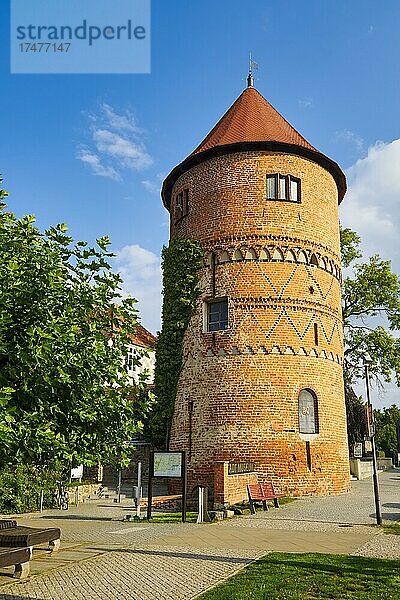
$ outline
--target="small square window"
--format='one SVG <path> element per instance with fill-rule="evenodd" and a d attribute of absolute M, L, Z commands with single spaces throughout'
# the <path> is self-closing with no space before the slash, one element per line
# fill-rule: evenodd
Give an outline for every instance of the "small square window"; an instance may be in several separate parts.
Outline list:
<path fill-rule="evenodd" d="M 266 184 L 267 200 L 281 200 L 295 202 L 301 202 L 300 179 L 294 177 L 290 175 L 274 174 L 266 176 Z"/>
<path fill-rule="evenodd" d="M 207 303 L 207 331 L 212 332 L 222 330 L 226 330 L 228 327 L 228 302 L 226 298 L 221 300 L 214 300 Z"/>

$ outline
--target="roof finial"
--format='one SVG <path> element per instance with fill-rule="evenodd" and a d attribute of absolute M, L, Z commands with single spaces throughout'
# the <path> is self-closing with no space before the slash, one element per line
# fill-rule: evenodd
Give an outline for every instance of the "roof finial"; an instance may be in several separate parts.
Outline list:
<path fill-rule="evenodd" d="M 253 68 L 254 70 L 258 69 L 258 63 L 252 60 L 252 54 L 253 53 L 249 52 L 249 73 L 247 79 L 247 87 L 253 87 L 254 85 Z"/>

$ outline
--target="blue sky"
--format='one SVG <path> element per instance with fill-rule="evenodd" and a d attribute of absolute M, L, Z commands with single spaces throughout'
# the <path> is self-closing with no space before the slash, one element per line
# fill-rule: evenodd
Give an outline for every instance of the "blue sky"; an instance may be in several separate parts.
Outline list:
<path fill-rule="evenodd" d="M 349 175 L 349 192 L 343 203 L 342 221 L 362 234 L 366 252 L 381 252 L 400 271 L 400 214 L 397 206 L 400 195 L 400 75 L 399 71 L 400 3 L 396 0 L 374 1 L 280 0 L 178 1 L 152 0 L 152 67 L 149 75 L 9 75 L 9 1 L 0 0 L 0 69 L 2 85 L 0 97 L 0 170 L 10 193 L 9 206 L 18 214 L 35 213 L 40 227 L 66 221 L 74 238 L 90 240 L 108 233 L 118 254 L 117 265 L 126 276 L 126 288 L 140 299 L 143 324 L 155 332 L 159 327 L 159 253 L 168 238 L 168 219 L 159 197 L 160 180 L 179 162 L 189 154 L 245 87 L 249 50 L 259 64 L 255 84 L 259 91 L 315 146 L 338 162 Z"/>

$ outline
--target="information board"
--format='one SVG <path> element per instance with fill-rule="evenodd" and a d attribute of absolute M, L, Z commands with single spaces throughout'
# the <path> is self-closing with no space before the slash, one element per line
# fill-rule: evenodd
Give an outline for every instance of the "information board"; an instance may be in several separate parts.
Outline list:
<path fill-rule="evenodd" d="M 154 452 L 154 468 L 153 477 L 159 477 L 182 478 L 182 464 L 183 464 L 181 452 Z"/>
<path fill-rule="evenodd" d="M 355 458 L 362 458 L 363 454 L 363 444 L 358 442 L 354 444 L 354 446 L 353 453 Z"/>
<path fill-rule="evenodd" d="M 153 478 L 160 477 L 182 479 L 182 522 L 186 521 L 187 478 L 186 451 L 176 452 L 164 452 L 152 451 L 150 457 L 147 506 L 147 519 L 150 520 L 152 516 L 153 482 Z"/>
<path fill-rule="evenodd" d="M 78 467 L 74 468 L 71 469 L 71 474 L 70 476 L 72 480 L 77 479 L 82 479 L 83 475 L 83 465 L 79 465 Z"/>

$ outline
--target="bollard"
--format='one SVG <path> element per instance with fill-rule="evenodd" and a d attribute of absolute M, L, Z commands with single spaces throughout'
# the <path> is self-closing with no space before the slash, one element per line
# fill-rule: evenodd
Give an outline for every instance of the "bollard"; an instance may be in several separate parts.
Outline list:
<path fill-rule="evenodd" d="M 210 518 L 208 512 L 208 487 L 199 486 L 199 505 L 197 523 L 210 522 Z"/>

